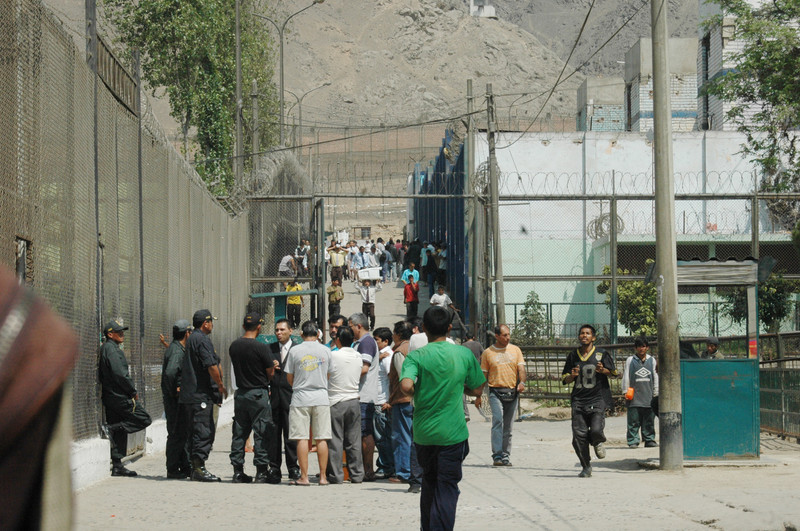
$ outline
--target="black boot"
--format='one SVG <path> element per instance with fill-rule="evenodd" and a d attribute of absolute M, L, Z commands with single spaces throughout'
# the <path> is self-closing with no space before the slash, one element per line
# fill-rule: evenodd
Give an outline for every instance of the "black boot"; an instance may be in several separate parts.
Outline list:
<path fill-rule="evenodd" d="M 112 466 L 111 475 L 115 477 L 136 477 L 137 473 L 134 471 L 128 469 L 119 461 L 112 461 Z"/>
<path fill-rule="evenodd" d="M 222 480 L 220 478 L 214 475 L 207 470 L 204 465 L 204 462 L 198 459 L 192 459 L 193 471 L 192 470 L 191 481 L 210 482 L 219 482 Z"/>
<path fill-rule="evenodd" d="M 278 471 L 270 470 L 268 466 L 257 466 L 257 474 L 255 478 L 255 483 L 259 483 L 278 484 L 281 482 L 280 472 Z"/>
<path fill-rule="evenodd" d="M 244 473 L 243 466 L 234 466 L 234 472 L 232 480 L 233 483 L 250 483 L 254 480 L 252 477 Z"/>

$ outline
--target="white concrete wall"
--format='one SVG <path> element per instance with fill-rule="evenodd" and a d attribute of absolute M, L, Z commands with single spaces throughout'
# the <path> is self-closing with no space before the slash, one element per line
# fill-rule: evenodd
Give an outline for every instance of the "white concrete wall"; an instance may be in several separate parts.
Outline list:
<path fill-rule="evenodd" d="M 97 437 L 72 442 L 71 462 L 73 489 L 78 491 L 110 477 L 110 441 Z M 152 424 L 145 430 L 145 454 L 150 455 L 164 452 L 167 438 L 166 422 L 163 416 L 158 419 L 154 419 Z M 223 404 L 218 413 L 217 429 L 224 429 L 232 423 L 233 415 L 233 400 L 231 396 Z M 166 475 L 166 465 L 163 473 Z M 135 470 L 135 465 L 131 468 Z"/>

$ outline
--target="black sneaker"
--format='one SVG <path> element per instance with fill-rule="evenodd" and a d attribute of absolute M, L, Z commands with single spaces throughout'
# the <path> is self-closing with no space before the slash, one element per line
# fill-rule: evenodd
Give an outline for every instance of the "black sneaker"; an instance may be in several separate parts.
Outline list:
<path fill-rule="evenodd" d="M 191 481 L 208 482 L 221 482 L 220 478 L 211 473 L 203 466 L 199 468 L 194 469 L 191 476 Z"/>
<path fill-rule="evenodd" d="M 592 468 L 593 467 L 589 466 L 588 467 L 584 467 L 578 477 L 583 478 L 587 478 L 592 476 Z"/>
<path fill-rule="evenodd" d="M 417 484 L 411 484 L 407 490 L 408 493 L 420 493 L 421 491 L 421 485 Z"/>
<path fill-rule="evenodd" d="M 299 468 L 291 468 L 290 470 L 289 468 L 288 476 L 290 480 L 295 480 L 300 479 L 301 475 L 300 470 Z"/>
<path fill-rule="evenodd" d="M 504 466 L 504 464 L 502 458 L 495 458 L 493 461 L 493 466 Z"/>
<path fill-rule="evenodd" d="M 115 477 L 136 477 L 138 474 L 134 471 L 130 470 L 123 466 L 124 465 L 119 464 L 112 467 L 111 475 Z"/>
<path fill-rule="evenodd" d="M 233 483 L 245 483 L 247 484 L 253 481 L 252 477 L 243 472 L 238 471 L 234 473 L 232 480 Z"/>
<path fill-rule="evenodd" d="M 644 446 L 647 448 L 656 447 L 658 447 L 658 443 L 654 441 L 647 441 Z"/>

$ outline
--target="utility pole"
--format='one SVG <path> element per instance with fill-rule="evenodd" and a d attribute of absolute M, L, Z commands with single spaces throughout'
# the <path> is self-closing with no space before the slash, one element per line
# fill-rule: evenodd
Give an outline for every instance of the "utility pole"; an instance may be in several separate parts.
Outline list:
<path fill-rule="evenodd" d="M 471 235 L 469 243 L 470 253 L 470 275 L 471 279 L 469 307 L 469 314 L 472 325 L 472 332 L 478 337 L 476 323 L 484 322 L 485 318 L 478 315 L 478 296 L 482 292 L 479 288 L 478 276 L 480 255 L 477 217 L 478 211 L 478 199 L 474 197 L 469 200 L 469 214 L 466 220 L 466 234 Z M 474 162 L 474 121 L 473 117 L 474 103 L 472 79 L 467 79 L 467 131 L 465 161 L 466 185 L 466 193 L 474 193 L 475 189 Z"/>
<path fill-rule="evenodd" d="M 496 309 L 496 325 L 506 324 L 504 301 L 504 291 L 499 219 L 499 187 L 495 145 L 497 128 L 495 114 L 495 109 L 491 82 L 486 87 L 487 97 L 488 125 L 487 129 L 489 149 L 489 174 L 492 216 L 492 235 L 494 255 L 494 285 Z"/>
<path fill-rule="evenodd" d="M 681 470 L 683 466 L 682 416 L 677 299 L 677 268 L 672 140 L 668 50 L 669 36 L 667 22 L 667 0 L 651 0 L 652 47 L 654 102 L 654 165 L 655 193 L 657 288 L 657 314 L 660 391 L 659 395 L 660 449 L 660 469 L 673 471 Z"/>
<path fill-rule="evenodd" d="M 259 119 L 258 88 L 255 78 L 252 82 L 251 102 L 252 124 L 252 168 L 253 174 L 257 174 L 259 167 L 260 138 Z"/>
<path fill-rule="evenodd" d="M 242 184 L 243 150 L 242 127 L 242 104 L 241 87 L 242 81 L 241 60 L 240 21 L 240 0 L 236 0 L 235 5 L 235 40 L 236 84 L 236 105 L 235 140 L 236 146 L 235 150 L 234 169 L 235 186 L 239 188 Z"/>

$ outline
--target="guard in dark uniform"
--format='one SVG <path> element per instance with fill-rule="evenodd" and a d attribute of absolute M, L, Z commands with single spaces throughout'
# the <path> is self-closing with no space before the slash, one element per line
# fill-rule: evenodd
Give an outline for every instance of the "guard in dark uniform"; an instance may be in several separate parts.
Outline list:
<path fill-rule="evenodd" d="M 186 350 L 186 344 L 192 328 L 188 320 L 178 320 L 173 327 L 173 340 L 165 352 L 162 369 L 161 387 L 168 434 L 166 446 L 166 459 L 167 477 L 171 479 L 184 479 L 190 477 L 192 469 L 190 463 L 186 436 L 179 436 L 178 432 L 179 420 L 179 405 L 178 401 L 181 384 L 181 369 Z"/>
<path fill-rule="evenodd" d="M 120 476 L 135 477 L 137 473 L 124 467 L 121 461 L 124 456 L 121 451 L 126 445 L 128 433 L 135 433 L 148 427 L 152 421 L 150 416 L 139 402 L 139 395 L 129 375 L 128 363 L 122 350 L 119 345 L 124 341 L 124 331 L 130 329 L 113 319 L 102 329 L 106 339 L 101 347 L 98 366 L 98 375 L 102 390 L 102 402 L 105 407 L 107 424 L 102 425 L 103 434 L 110 440 L 111 446 L 112 476 Z"/>
<path fill-rule="evenodd" d="M 213 416 L 213 405 L 220 405 L 227 396 L 227 391 L 222 381 L 222 372 L 219 358 L 209 337 L 213 329 L 213 318 L 210 311 L 205 309 L 195 312 L 192 323 L 195 329 L 187 341 L 187 347 L 181 370 L 181 390 L 179 394 L 180 414 L 180 422 L 177 429 L 179 436 L 190 437 L 190 454 L 192 470 L 191 479 L 195 481 L 213 482 L 222 480 L 205 469 L 205 464 L 212 448 L 215 436 L 215 426 Z M 180 447 L 183 442 L 179 440 L 175 443 Z"/>
<path fill-rule="evenodd" d="M 250 483 L 253 479 L 244 472 L 245 444 L 252 430 L 254 441 L 254 457 L 253 462 L 257 470 L 255 483 L 280 483 L 280 478 L 270 474 L 270 461 L 271 439 L 274 429 L 269 393 L 270 380 L 274 372 L 274 362 L 269 347 L 255 338 L 260 334 L 263 321 L 259 313 L 251 312 L 246 315 L 243 323 L 244 335 L 230 344 L 229 351 L 238 389 L 235 393 L 230 460 L 234 470 L 233 483 Z"/>

